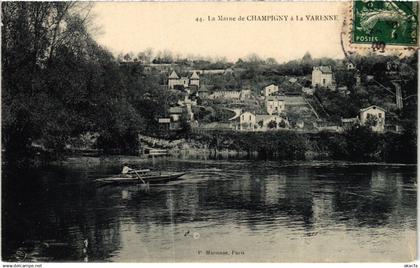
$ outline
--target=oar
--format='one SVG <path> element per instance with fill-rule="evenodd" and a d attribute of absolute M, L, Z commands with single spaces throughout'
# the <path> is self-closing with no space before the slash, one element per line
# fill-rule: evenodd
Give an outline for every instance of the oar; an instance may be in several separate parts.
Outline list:
<path fill-rule="evenodd" d="M 140 176 L 136 170 L 133 170 L 139 179 L 140 180 L 141 180 L 143 184 L 147 184 L 146 183 Z"/>

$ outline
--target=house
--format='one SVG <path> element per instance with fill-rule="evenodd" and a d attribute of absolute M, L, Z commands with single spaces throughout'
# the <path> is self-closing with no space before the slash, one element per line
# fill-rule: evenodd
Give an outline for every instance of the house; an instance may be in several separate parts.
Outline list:
<path fill-rule="evenodd" d="M 143 64 L 144 71 L 147 72 L 151 73 L 149 72 L 157 71 L 161 73 L 168 73 L 171 69 L 179 67 L 177 66 L 179 65 L 172 63 L 160 63 L 158 64 L 154 63 L 150 63 L 148 64 Z"/>
<path fill-rule="evenodd" d="M 241 100 L 250 99 L 251 97 L 251 89 L 241 89 L 240 94 L 240 98 Z"/>
<path fill-rule="evenodd" d="M 372 131 L 379 132 L 383 132 L 385 128 L 385 110 L 379 106 L 373 105 L 366 108 L 360 110 L 359 118 L 361 125 L 367 125 L 371 126 Z"/>
<path fill-rule="evenodd" d="M 271 129 L 278 129 L 287 127 L 289 125 L 288 121 L 281 117 L 276 115 L 255 115 L 250 112 L 245 112 L 240 115 L 239 120 L 240 121 L 239 126 L 239 130 L 258 131 L 265 131 Z"/>
<path fill-rule="evenodd" d="M 168 88 L 170 89 L 174 89 L 175 86 L 180 84 L 179 81 L 180 78 L 179 77 L 175 71 L 172 71 L 168 78 Z"/>
<path fill-rule="evenodd" d="M 239 128 L 241 130 L 254 130 L 256 121 L 256 117 L 253 113 L 249 112 L 245 112 L 240 115 L 240 119 Z"/>
<path fill-rule="evenodd" d="M 297 119 L 296 125 L 295 123 L 296 128 L 303 129 L 305 125 L 304 122 L 304 121 L 299 119 L 298 121 Z"/>
<path fill-rule="evenodd" d="M 163 131 L 168 131 L 170 130 L 171 122 L 171 118 L 159 118 L 158 121 L 160 130 Z"/>
<path fill-rule="evenodd" d="M 209 95 L 209 99 L 240 99 L 241 93 L 241 91 L 228 91 L 225 90 L 221 91 L 216 91 Z"/>
<path fill-rule="evenodd" d="M 208 98 L 209 94 L 209 91 L 207 87 L 205 86 L 207 85 L 201 85 L 198 90 L 198 97 L 202 98 L 203 99 Z"/>
<path fill-rule="evenodd" d="M 349 91 L 347 86 L 339 86 L 341 87 L 337 87 L 337 89 L 338 93 L 339 93 L 343 95 L 348 95 L 352 92 Z"/>
<path fill-rule="evenodd" d="M 351 62 L 347 62 L 346 65 L 347 70 L 355 70 L 355 65 Z"/>
<path fill-rule="evenodd" d="M 302 93 L 304 93 L 304 94 L 312 96 L 314 94 L 315 90 L 314 88 L 306 87 L 302 87 Z"/>
<path fill-rule="evenodd" d="M 223 74 L 226 75 L 231 75 L 235 72 L 234 71 L 232 68 L 229 68 L 225 69 L 225 70 Z"/>
<path fill-rule="evenodd" d="M 255 121 L 256 123 L 256 129 L 265 130 L 274 129 L 278 129 L 283 128 L 289 125 L 289 124 L 286 120 L 279 116 L 275 115 L 256 115 Z"/>
<path fill-rule="evenodd" d="M 266 110 L 269 115 L 282 113 L 281 112 L 285 110 L 285 103 L 283 98 L 276 96 L 268 96 L 265 100 L 265 104 Z"/>
<path fill-rule="evenodd" d="M 333 84 L 333 76 L 331 68 L 331 66 L 315 66 L 314 68 L 313 66 L 312 77 L 312 87 L 317 87 L 315 86 L 332 88 Z"/>
<path fill-rule="evenodd" d="M 184 86 L 184 88 L 188 87 L 189 83 L 189 81 L 188 77 L 181 77 L 179 80 L 179 84 L 183 86 Z"/>
<path fill-rule="evenodd" d="M 199 75 L 195 72 L 194 71 L 192 75 L 191 75 L 189 84 L 191 85 L 195 85 L 195 86 L 199 87 L 200 83 L 200 79 Z"/>
<path fill-rule="evenodd" d="M 183 86 L 181 87 L 186 88 L 189 86 L 197 86 L 198 88 L 200 81 L 199 83 L 200 79 L 197 73 L 195 72 L 194 71 L 190 78 L 188 77 L 179 77 L 177 73 L 173 70 L 169 76 L 168 79 L 168 88 L 171 89 L 175 89 L 176 86 Z"/>
<path fill-rule="evenodd" d="M 170 125 L 169 129 L 172 130 L 179 130 L 181 127 L 181 117 L 183 113 L 183 108 L 181 107 L 170 107 L 169 110 Z"/>
<path fill-rule="evenodd" d="M 275 94 L 273 93 L 277 93 L 279 91 L 279 87 L 273 84 L 271 84 L 263 88 L 263 90 L 261 92 L 262 95 L 266 97 Z"/>

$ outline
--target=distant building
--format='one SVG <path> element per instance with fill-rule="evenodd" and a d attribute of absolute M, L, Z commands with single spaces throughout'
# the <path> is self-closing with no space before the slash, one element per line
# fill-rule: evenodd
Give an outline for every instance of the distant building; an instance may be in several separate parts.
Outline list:
<path fill-rule="evenodd" d="M 230 91 L 222 90 L 224 91 L 216 91 L 212 93 L 209 97 L 211 99 L 240 99 L 241 93 L 241 91 L 234 90 Z"/>
<path fill-rule="evenodd" d="M 189 84 L 191 85 L 195 85 L 195 86 L 199 87 L 200 83 L 200 79 L 197 73 L 195 72 L 194 71 L 192 75 L 191 75 Z"/>
<path fill-rule="evenodd" d="M 167 73 L 172 69 L 178 66 L 177 65 L 177 64 L 172 63 L 168 63 L 162 64 L 164 63 L 156 64 L 151 63 L 149 64 L 143 64 L 144 71 L 149 72 L 157 71 L 161 73 Z"/>
<path fill-rule="evenodd" d="M 297 127 L 295 128 L 303 129 L 305 124 L 304 125 L 304 121 L 302 120 L 298 120 L 295 125 Z"/>
<path fill-rule="evenodd" d="M 302 87 L 302 93 L 309 95 L 313 95 L 314 94 L 315 90 L 314 88 L 306 87 Z"/>
<path fill-rule="evenodd" d="M 277 93 L 279 91 L 279 87 L 273 84 L 271 84 L 263 88 L 263 90 L 261 92 L 262 95 L 266 97 L 275 94 L 273 93 Z"/>
<path fill-rule="evenodd" d="M 265 130 L 274 129 L 278 129 L 282 128 L 281 125 L 283 121 L 285 127 L 289 125 L 287 121 L 281 117 L 276 115 L 256 115 L 256 120 L 255 118 L 256 124 L 256 128 L 258 129 Z"/>
<path fill-rule="evenodd" d="M 240 99 L 243 100 L 251 98 L 252 92 L 251 94 L 251 89 L 242 89 L 240 92 Z"/>
<path fill-rule="evenodd" d="M 243 112 L 240 116 L 239 130 L 258 131 L 264 131 L 272 129 L 278 129 L 289 126 L 289 123 L 283 118 L 279 116 L 275 115 L 255 115 L 250 112 Z"/>
<path fill-rule="evenodd" d="M 383 132 L 385 128 L 385 110 L 379 106 L 373 105 L 366 108 L 360 110 L 359 118 L 362 125 L 370 125 L 372 129 L 372 131 L 379 132 Z"/>
<path fill-rule="evenodd" d="M 312 87 L 320 86 L 321 87 L 326 87 L 331 88 L 333 85 L 333 76 L 331 68 L 331 66 L 315 66 L 317 67 L 313 67 L 312 76 Z"/>
<path fill-rule="evenodd" d="M 183 112 L 183 108 L 181 107 L 172 107 L 170 108 L 169 109 L 170 125 L 169 129 L 172 130 L 177 130 L 181 128 L 181 117 Z"/>
<path fill-rule="evenodd" d="M 346 66 L 347 68 L 347 70 L 354 70 L 355 69 L 355 65 L 351 62 L 347 62 Z"/>
<path fill-rule="evenodd" d="M 240 120 L 239 129 L 242 130 L 254 130 L 256 121 L 256 118 L 254 114 L 250 112 L 245 112 L 240 115 Z"/>
<path fill-rule="evenodd" d="M 352 92 L 349 91 L 347 86 L 339 86 L 341 87 L 337 87 L 338 94 L 339 93 L 344 95 L 348 95 Z"/>
<path fill-rule="evenodd" d="M 176 86 L 181 86 L 184 88 L 188 87 L 189 86 L 196 86 L 198 87 L 200 83 L 200 79 L 197 73 L 195 72 L 194 71 L 190 78 L 186 77 L 179 77 L 177 73 L 173 70 L 169 76 L 168 79 L 168 88 L 171 89 L 175 89 Z"/>
<path fill-rule="evenodd" d="M 224 75 L 226 75 L 233 74 L 234 72 L 235 71 L 231 68 L 227 68 L 226 70 L 225 68 Z"/>
<path fill-rule="evenodd" d="M 209 90 L 208 89 L 205 85 L 201 85 L 198 90 L 198 97 L 202 98 L 203 99 L 208 98 L 209 94 Z"/>
<path fill-rule="evenodd" d="M 180 79 L 176 72 L 174 71 L 172 71 L 168 78 L 168 88 L 173 90 L 176 85 L 180 85 L 179 79 Z"/>
<path fill-rule="evenodd" d="M 268 96 L 265 100 L 265 104 L 266 110 L 269 115 L 282 113 L 281 112 L 285 110 L 285 104 L 284 99 L 277 96 Z"/>

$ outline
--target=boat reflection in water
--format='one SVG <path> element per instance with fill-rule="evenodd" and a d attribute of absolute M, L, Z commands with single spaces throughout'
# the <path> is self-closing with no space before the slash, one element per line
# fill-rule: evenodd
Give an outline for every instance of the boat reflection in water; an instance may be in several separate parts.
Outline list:
<path fill-rule="evenodd" d="M 121 166 L 117 164 L 99 164 L 87 167 L 55 167 L 12 176 L 6 172 L 3 187 L 3 258 L 8 260 L 43 261 L 105 261 L 128 262 L 215 261 L 223 262 L 238 261 L 278 262 L 345 261 L 395 261 L 406 262 L 415 259 L 416 239 L 416 166 L 386 166 L 346 165 L 339 163 L 289 163 L 254 161 L 208 161 L 177 160 L 165 158 L 149 162 L 151 166 L 170 172 L 188 172 L 181 179 L 173 182 L 151 185 L 148 189 L 139 185 L 96 187 L 91 182 L 98 178 L 117 173 Z"/>

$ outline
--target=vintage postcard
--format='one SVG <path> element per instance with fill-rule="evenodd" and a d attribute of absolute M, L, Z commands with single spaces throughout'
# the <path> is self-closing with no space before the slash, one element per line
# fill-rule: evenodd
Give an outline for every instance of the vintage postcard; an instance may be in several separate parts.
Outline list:
<path fill-rule="evenodd" d="M 21 267 L 19 263 L 102 262 L 167 263 L 195 262 L 250 263 L 307 263 L 390 262 L 417 268 L 417 147 L 419 2 L 394 1 L 291 2 L 26 2 L 1 2 L 1 116 L 2 120 L 1 253 L 3 267 Z"/>

